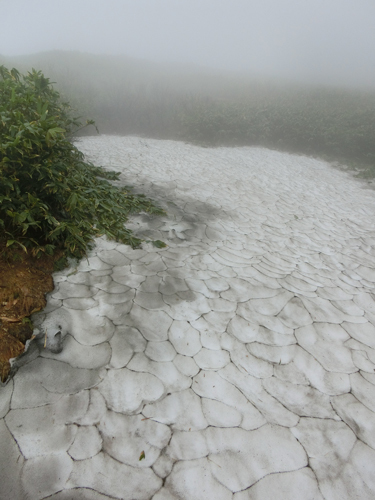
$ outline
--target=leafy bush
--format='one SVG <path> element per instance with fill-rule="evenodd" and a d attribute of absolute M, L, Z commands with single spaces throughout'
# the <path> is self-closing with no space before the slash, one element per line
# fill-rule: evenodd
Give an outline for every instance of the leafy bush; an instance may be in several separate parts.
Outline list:
<path fill-rule="evenodd" d="M 34 70 L 22 77 L 16 69 L 8 70 L 2 65 L 0 71 L 0 238 L 7 248 L 21 248 L 37 256 L 44 252 L 51 255 L 58 249 L 62 249 L 66 255 L 77 257 L 83 256 L 94 237 L 102 234 L 135 247 L 141 243 L 124 225 L 129 213 L 143 211 L 159 214 L 164 212 L 141 194 L 137 196 L 113 185 L 110 181 L 118 179 L 119 174 L 105 170 L 85 161 L 83 155 L 69 140 L 73 131 L 80 125 L 77 119 L 72 118 L 70 104 L 61 102 L 59 94 L 43 74 Z"/>

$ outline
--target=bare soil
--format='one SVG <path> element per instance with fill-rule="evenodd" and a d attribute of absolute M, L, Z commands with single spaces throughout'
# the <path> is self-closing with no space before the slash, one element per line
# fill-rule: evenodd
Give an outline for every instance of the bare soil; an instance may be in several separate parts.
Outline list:
<path fill-rule="evenodd" d="M 33 331 L 32 324 L 29 318 L 34 313 L 44 308 L 46 304 L 45 294 L 53 290 L 54 286 L 52 276 L 55 262 L 59 256 L 43 256 L 38 259 L 24 253 L 18 253 L 6 254 L 4 247 L 0 247 L 0 379 L 3 383 L 8 377 L 10 368 L 9 359 L 19 356 L 24 350 L 26 341 L 31 338 Z"/>

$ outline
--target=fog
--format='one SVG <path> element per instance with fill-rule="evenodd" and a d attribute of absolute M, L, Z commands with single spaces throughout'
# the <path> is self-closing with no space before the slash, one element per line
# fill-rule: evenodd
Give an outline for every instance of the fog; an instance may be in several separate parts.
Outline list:
<path fill-rule="evenodd" d="M 119 54 L 159 62 L 175 62 L 201 67 L 245 73 L 253 76 L 322 84 L 361 87 L 375 87 L 375 0 L 149 0 L 66 0 L 62 2 L 47 0 L 0 0 L 1 29 L 0 34 L 0 55 L 11 56 L 54 50 L 70 50 L 102 54 Z"/>

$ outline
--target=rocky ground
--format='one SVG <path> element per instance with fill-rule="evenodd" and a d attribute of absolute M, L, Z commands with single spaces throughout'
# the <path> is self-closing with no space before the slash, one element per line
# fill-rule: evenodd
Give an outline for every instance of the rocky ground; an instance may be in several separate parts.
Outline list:
<path fill-rule="evenodd" d="M 56 354 L 45 348 L 43 335 L 30 343 L 29 356 L 12 379 L 0 389 L 0 498 L 26 499 L 231 500 L 334 500 L 373 499 L 375 495 L 375 251 L 375 193 L 347 175 L 318 160 L 257 148 L 201 148 L 176 142 L 102 136 L 82 139 L 78 145 L 92 162 L 123 172 L 123 182 L 132 185 L 167 208 L 168 217 L 136 216 L 130 225 L 139 236 L 166 241 L 168 248 L 158 249 L 147 243 L 140 251 L 100 239 L 87 260 L 54 275 L 55 289 L 48 297 L 47 308 L 33 317 L 41 332 L 61 330 L 63 351 Z"/>

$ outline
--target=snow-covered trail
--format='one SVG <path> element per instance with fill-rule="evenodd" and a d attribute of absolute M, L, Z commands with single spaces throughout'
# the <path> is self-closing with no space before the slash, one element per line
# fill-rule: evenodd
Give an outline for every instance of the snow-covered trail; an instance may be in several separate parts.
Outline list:
<path fill-rule="evenodd" d="M 44 350 L 42 341 L 33 355 L 5 387 L 0 387 L 0 498 L 74 500 L 124 499 L 133 500 L 372 500 L 375 496 L 375 195 L 349 176 L 315 159 L 258 148 L 203 148 L 171 141 L 103 136 L 80 139 L 79 147 L 93 163 L 124 172 L 121 180 L 156 200 L 168 211 L 167 217 L 133 216 L 129 225 L 141 237 L 166 241 L 168 248 L 158 249 L 146 243 L 140 251 L 99 238 L 96 248 L 78 267 L 55 274 L 56 287 L 48 299 L 47 309 L 36 317 L 36 322 L 65 320 L 69 332 L 60 355 Z"/>

